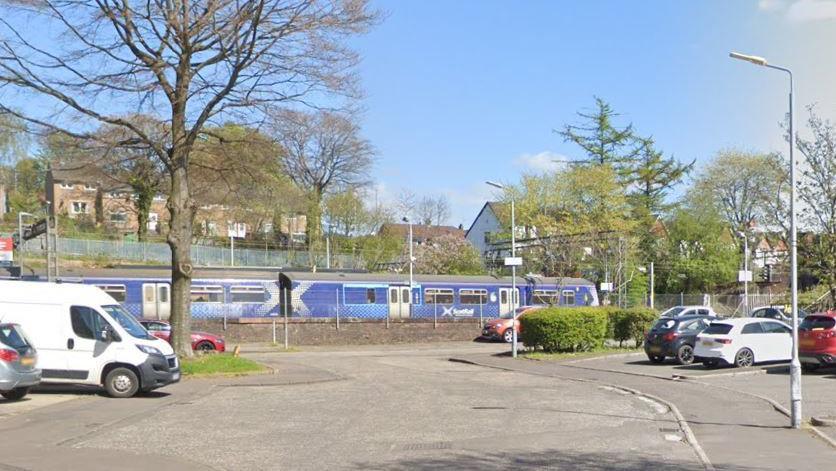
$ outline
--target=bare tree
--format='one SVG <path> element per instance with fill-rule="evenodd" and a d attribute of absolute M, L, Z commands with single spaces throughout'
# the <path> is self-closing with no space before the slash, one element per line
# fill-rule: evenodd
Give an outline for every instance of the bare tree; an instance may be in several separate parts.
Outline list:
<path fill-rule="evenodd" d="M 190 252 L 196 206 L 190 192 L 191 151 L 208 123 L 239 119 L 259 122 L 267 111 L 280 105 L 334 93 L 355 94 L 354 66 L 358 56 L 343 45 L 344 39 L 368 28 L 375 18 L 364 0 L 275 0 L 271 1 L 189 0 L 132 2 L 41 0 L 33 2 L 5 2 L 0 9 L 0 113 L 8 113 L 32 125 L 87 139 L 95 139 L 90 122 L 118 126 L 130 131 L 129 142 L 146 144 L 168 172 L 170 229 L 166 239 L 172 251 L 172 318 L 174 347 L 179 354 L 190 356 L 190 289 L 193 270 Z M 125 116 L 131 114 L 148 114 L 167 124 L 171 141 L 159 142 Z M 14 105 L 34 96 L 39 97 L 39 105 L 15 112 Z"/>
<path fill-rule="evenodd" d="M 321 219 L 323 196 L 328 192 L 335 189 L 351 189 L 368 183 L 368 177 L 374 158 L 374 152 L 371 144 L 360 136 L 359 125 L 352 116 L 326 111 L 311 113 L 289 110 L 285 110 L 275 116 L 274 137 L 281 148 L 280 158 L 286 173 L 298 186 L 309 195 L 310 201 L 307 217 L 308 239 L 310 243 L 316 243 L 321 237 Z"/>
<path fill-rule="evenodd" d="M 413 218 L 418 205 L 417 198 L 414 192 L 408 189 L 402 189 L 397 195 L 395 199 L 395 206 L 398 212 L 397 219 L 401 219 L 403 217 Z"/>
<path fill-rule="evenodd" d="M 415 211 L 419 223 L 426 225 L 442 225 L 447 222 L 450 216 L 450 208 L 449 201 L 445 195 L 440 195 L 436 197 L 427 196 L 423 197 L 417 205 Z"/>

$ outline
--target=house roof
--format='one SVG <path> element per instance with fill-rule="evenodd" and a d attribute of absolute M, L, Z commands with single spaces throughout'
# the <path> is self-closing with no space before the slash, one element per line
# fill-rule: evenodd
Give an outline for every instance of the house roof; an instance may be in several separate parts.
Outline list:
<path fill-rule="evenodd" d="M 53 182 L 62 182 L 82 184 L 87 184 L 99 187 L 106 191 L 121 190 L 126 191 L 130 191 L 130 186 L 118 181 L 95 165 L 91 163 L 78 162 L 77 164 L 50 168 Z"/>
<path fill-rule="evenodd" d="M 453 226 L 440 226 L 413 224 L 413 239 L 420 240 L 425 240 L 450 235 L 461 238 L 465 238 L 465 231 Z M 407 237 L 409 232 L 409 224 L 395 223 L 387 223 L 380 226 L 378 234 L 383 235 L 383 234 L 400 237 Z"/>
<path fill-rule="evenodd" d="M 510 221 L 504 221 L 503 217 L 508 211 L 509 204 L 501 202 L 492 202 L 490 201 L 485 203 L 479 212 L 468 230 L 463 234 L 467 237 L 477 221 L 481 218 L 482 214 L 487 210 L 491 212 L 499 220 L 501 224 L 505 225 Z"/>

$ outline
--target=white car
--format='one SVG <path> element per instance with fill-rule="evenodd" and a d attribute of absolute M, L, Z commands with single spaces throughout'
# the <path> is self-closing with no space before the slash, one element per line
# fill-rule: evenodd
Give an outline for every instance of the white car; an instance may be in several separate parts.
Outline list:
<path fill-rule="evenodd" d="M 789 361 L 791 358 L 792 346 L 791 327 L 785 323 L 776 320 L 756 318 L 738 318 L 714 321 L 696 338 L 694 355 L 696 361 L 700 361 L 707 367 L 712 367 L 722 363 L 742 367 L 752 366 L 755 362 Z"/>
<path fill-rule="evenodd" d="M 697 316 L 718 317 L 711 307 L 699 305 L 682 305 L 678 306 L 675 306 L 661 313 L 660 318 L 677 318 L 687 316 Z"/>

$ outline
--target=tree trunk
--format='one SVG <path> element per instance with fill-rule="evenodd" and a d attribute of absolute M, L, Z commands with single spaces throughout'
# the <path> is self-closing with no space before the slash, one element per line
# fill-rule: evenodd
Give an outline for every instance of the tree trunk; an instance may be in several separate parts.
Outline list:
<path fill-rule="evenodd" d="M 191 347 L 190 308 L 191 303 L 190 292 L 193 268 L 190 257 L 190 251 L 194 217 L 195 213 L 189 192 L 189 185 L 186 164 L 182 163 L 171 171 L 171 191 L 167 205 L 170 215 L 169 229 L 167 240 L 172 252 L 172 275 L 171 306 L 172 344 L 177 355 L 183 357 L 189 357 L 193 355 Z"/>
<path fill-rule="evenodd" d="M 140 210 L 137 215 L 138 226 L 137 231 L 137 238 L 139 242 L 143 242 L 147 239 L 148 221 L 148 212 Z"/>

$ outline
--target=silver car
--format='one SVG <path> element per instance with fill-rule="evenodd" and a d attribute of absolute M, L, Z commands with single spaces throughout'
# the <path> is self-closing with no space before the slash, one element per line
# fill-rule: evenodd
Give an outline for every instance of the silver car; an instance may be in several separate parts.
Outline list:
<path fill-rule="evenodd" d="M 41 370 L 36 367 L 37 355 L 35 348 L 29 343 L 19 325 L 11 323 L 0 324 L 0 395 L 9 400 L 20 400 L 28 393 L 30 388 L 40 383 L 41 377 Z"/>

